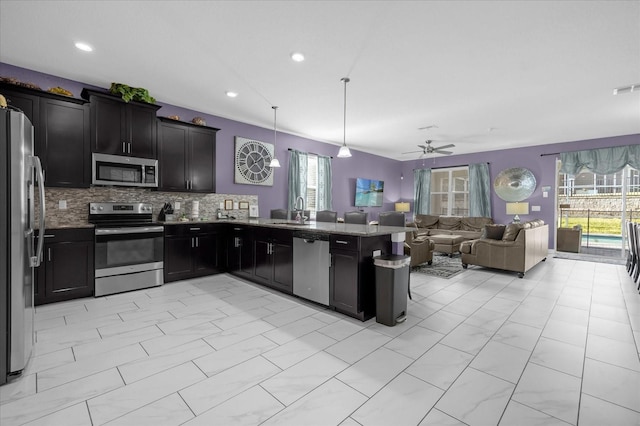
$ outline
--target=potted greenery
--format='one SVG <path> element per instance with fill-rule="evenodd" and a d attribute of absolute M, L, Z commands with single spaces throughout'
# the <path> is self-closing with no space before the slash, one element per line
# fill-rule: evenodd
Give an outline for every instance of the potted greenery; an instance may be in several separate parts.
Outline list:
<path fill-rule="evenodd" d="M 148 89 L 131 87 L 125 84 L 118 83 L 112 82 L 110 89 L 110 93 L 117 95 L 120 95 L 122 99 L 126 102 L 132 101 L 138 101 L 147 103 L 154 104 L 156 100 L 149 94 Z"/>

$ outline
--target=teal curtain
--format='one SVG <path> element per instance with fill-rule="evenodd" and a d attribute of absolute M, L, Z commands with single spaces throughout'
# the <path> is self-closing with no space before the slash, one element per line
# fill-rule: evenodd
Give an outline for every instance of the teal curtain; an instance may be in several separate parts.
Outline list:
<path fill-rule="evenodd" d="M 596 174 L 612 174 L 622 170 L 627 164 L 636 169 L 640 169 L 640 144 L 632 145 L 562 153 L 561 152 L 560 157 L 562 164 L 560 172 L 572 175 L 577 175 L 583 167 Z"/>
<path fill-rule="evenodd" d="M 414 172 L 414 210 L 415 214 L 430 214 L 430 193 L 431 169 L 416 169 Z"/>
<path fill-rule="evenodd" d="M 332 172 L 331 157 L 318 155 L 318 171 L 317 194 L 317 211 L 326 210 L 332 210 Z"/>
<path fill-rule="evenodd" d="M 298 196 L 302 196 L 306 202 L 307 179 L 307 154 L 296 150 L 291 150 L 290 152 L 288 180 L 288 203 L 287 210 L 294 210 L 295 205 L 295 201 Z"/>
<path fill-rule="evenodd" d="M 489 167 L 487 163 L 469 164 L 469 215 L 472 217 L 491 217 L 491 182 L 489 172 Z"/>

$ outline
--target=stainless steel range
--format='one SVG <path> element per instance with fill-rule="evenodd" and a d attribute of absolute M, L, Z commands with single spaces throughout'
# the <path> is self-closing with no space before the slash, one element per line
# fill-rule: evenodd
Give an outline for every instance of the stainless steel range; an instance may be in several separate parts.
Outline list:
<path fill-rule="evenodd" d="M 161 285 L 163 284 L 163 249 L 164 227 L 152 221 L 152 205 L 144 203 L 89 203 L 89 223 L 95 224 L 95 297 Z"/>

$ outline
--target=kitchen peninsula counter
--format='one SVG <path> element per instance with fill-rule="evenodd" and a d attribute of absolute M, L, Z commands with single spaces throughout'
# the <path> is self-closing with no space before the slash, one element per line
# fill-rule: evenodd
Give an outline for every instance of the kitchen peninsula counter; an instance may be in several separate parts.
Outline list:
<path fill-rule="evenodd" d="M 366 225 L 309 221 L 302 224 L 292 221 L 288 221 L 280 219 L 272 219 L 258 218 L 256 219 L 248 219 L 238 220 L 230 219 L 178 221 L 164 222 L 164 225 L 189 225 L 215 223 L 270 228 L 276 228 L 297 231 L 305 231 L 318 233 L 347 235 L 358 236 L 376 236 L 387 235 L 412 231 L 413 228 L 398 227 L 392 226 Z"/>
<path fill-rule="evenodd" d="M 261 219 L 237 219 L 198 220 L 165 222 L 165 282 L 187 279 L 223 271 L 282 292 L 307 299 L 363 321 L 375 316 L 375 270 L 373 257 L 392 253 L 392 234 L 403 234 L 414 228 L 309 221 L 305 224 L 279 219 Z M 317 268 L 328 268 L 300 276 L 294 280 L 294 270 L 315 259 L 316 254 L 327 262 L 315 260 Z M 303 241 L 308 244 L 321 240 L 316 246 L 319 251 L 310 255 L 308 251 L 293 247 Z M 313 283 L 314 291 L 325 295 L 316 299 L 317 294 L 310 290 L 312 279 L 321 276 L 328 277 Z M 328 292 L 328 301 L 324 298 Z"/>

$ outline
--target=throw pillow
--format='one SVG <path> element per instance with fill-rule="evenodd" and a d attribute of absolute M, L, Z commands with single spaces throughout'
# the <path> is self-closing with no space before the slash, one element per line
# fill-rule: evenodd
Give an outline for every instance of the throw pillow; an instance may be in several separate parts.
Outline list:
<path fill-rule="evenodd" d="M 511 223 L 506 226 L 503 237 L 502 238 L 503 241 L 515 241 L 516 238 L 521 229 L 525 229 L 525 225 L 520 223 Z"/>
<path fill-rule="evenodd" d="M 418 214 L 417 216 L 416 214 L 414 221 L 420 229 L 421 228 L 435 228 L 437 223 L 438 223 L 439 217 L 440 216 L 424 215 Z"/>
<path fill-rule="evenodd" d="M 505 231 L 505 225 L 484 225 L 481 238 L 497 240 L 503 240 L 503 235 Z"/>

